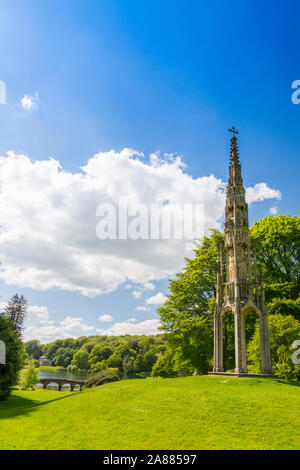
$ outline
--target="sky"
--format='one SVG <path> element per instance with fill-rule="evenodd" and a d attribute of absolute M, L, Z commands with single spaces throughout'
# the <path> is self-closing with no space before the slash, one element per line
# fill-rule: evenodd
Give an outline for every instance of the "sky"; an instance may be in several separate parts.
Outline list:
<path fill-rule="evenodd" d="M 97 228 L 101 218 L 97 209 L 102 204 L 117 205 L 122 197 L 131 203 L 149 208 L 151 204 L 162 204 L 162 217 L 167 206 L 199 204 L 204 210 L 203 232 L 207 233 L 210 227 L 222 228 L 225 189 L 228 171 L 230 136 L 226 129 L 234 125 L 238 130 L 240 157 L 249 206 L 250 224 L 267 215 L 285 214 L 298 215 L 300 123 L 300 108 L 293 82 L 300 80 L 299 43 L 299 4 L 295 2 L 190 1 L 52 0 L 0 1 L 0 100 L 5 83 L 6 103 L 0 105 L 0 236 L 0 284 L 1 306 L 16 292 L 25 296 L 30 304 L 24 339 L 39 339 L 43 342 L 65 337 L 100 334 L 150 334 L 158 332 L 159 320 L 156 310 L 164 301 L 168 292 L 168 280 L 183 268 L 185 256 L 192 256 L 191 245 L 184 240 L 143 240 L 98 239 Z"/>

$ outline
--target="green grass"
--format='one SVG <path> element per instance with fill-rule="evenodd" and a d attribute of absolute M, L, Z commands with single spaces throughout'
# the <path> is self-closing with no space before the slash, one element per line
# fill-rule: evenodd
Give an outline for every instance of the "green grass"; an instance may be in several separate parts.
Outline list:
<path fill-rule="evenodd" d="M 66 369 L 62 367 L 46 366 L 41 366 L 36 370 L 40 371 L 49 372 L 58 372 L 65 371 Z"/>
<path fill-rule="evenodd" d="M 147 449 L 151 450 L 170 449 L 300 449 L 300 387 L 271 379 L 209 377 L 208 376 L 174 379 L 153 379 L 120 381 L 77 393 L 67 393 L 43 390 L 29 391 L 15 391 L 6 402 L 0 402 L 0 449 Z"/>

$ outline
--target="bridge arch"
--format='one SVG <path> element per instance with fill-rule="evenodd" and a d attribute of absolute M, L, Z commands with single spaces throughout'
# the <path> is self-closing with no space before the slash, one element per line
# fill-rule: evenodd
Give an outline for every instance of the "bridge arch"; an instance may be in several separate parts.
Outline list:
<path fill-rule="evenodd" d="M 38 383 L 42 384 L 44 389 L 46 389 L 49 384 L 54 383 L 52 384 L 57 384 L 58 388 L 58 391 L 61 391 L 64 385 L 70 385 L 70 391 L 74 391 L 75 387 L 78 386 L 80 391 L 81 391 L 83 386 L 85 383 L 85 381 L 81 381 L 68 379 L 60 378 L 40 378 Z"/>

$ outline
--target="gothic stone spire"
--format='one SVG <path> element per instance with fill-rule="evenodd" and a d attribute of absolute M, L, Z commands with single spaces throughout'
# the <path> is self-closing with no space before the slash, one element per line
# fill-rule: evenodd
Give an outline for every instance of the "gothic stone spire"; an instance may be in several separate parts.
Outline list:
<path fill-rule="evenodd" d="M 241 167 L 239 158 L 239 154 L 237 142 L 237 138 L 235 134 L 239 134 L 238 133 L 233 126 L 232 129 L 228 129 L 229 132 L 232 132 L 231 144 L 230 155 L 229 178 L 228 182 L 227 193 L 245 193 L 243 186 L 243 182 L 241 174 Z"/>
<path fill-rule="evenodd" d="M 234 315 L 235 327 L 235 373 L 247 373 L 245 319 L 250 310 L 258 313 L 260 320 L 262 368 L 262 374 L 271 374 L 271 365 L 267 315 L 264 298 L 264 290 L 262 281 L 260 287 L 261 295 L 259 300 L 259 289 L 256 270 L 256 262 L 254 262 L 254 283 L 252 275 L 252 256 L 250 244 L 248 217 L 248 207 L 245 196 L 245 191 L 241 174 L 241 165 L 239 159 L 236 134 L 239 133 L 233 128 L 228 130 L 232 133 L 230 154 L 229 177 L 226 193 L 225 222 L 225 247 L 220 249 L 220 272 L 217 283 L 217 294 L 215 316 L 215 322 L 214 371 L 218 373 L 223 372 L 223 344 L 222 321 L 223 314 L 229 310 Z M 223 265 L 226 275 L 223 283 Z"/>

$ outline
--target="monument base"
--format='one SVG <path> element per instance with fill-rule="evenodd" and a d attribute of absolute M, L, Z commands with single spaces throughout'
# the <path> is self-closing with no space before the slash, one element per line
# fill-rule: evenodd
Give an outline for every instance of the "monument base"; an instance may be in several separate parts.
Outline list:
<path fill-rule="evenodd" d="M 272 374 L 258 374 L 248 373 L 222 372 L 208 372 L 208 375 L 211 376 L 216 376 L 235 377 L 239 377 L 266 378 L 279 378 Z"/>

